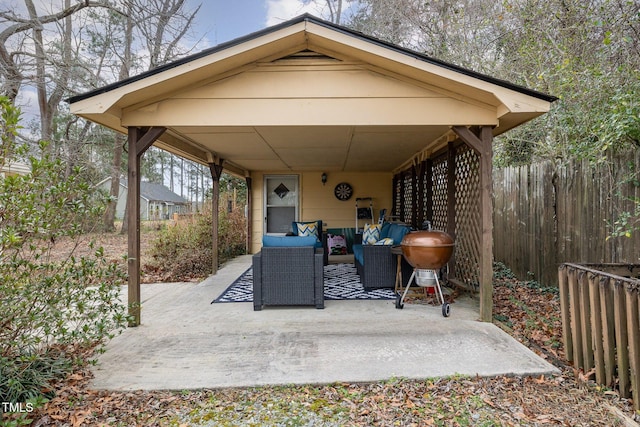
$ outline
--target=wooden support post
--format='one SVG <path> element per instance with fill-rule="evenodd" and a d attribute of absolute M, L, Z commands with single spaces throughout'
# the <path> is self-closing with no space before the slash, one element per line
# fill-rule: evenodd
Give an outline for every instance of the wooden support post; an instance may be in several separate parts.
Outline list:
<path fill-rule="evenodd" d="M 426 207 L 425 212 L 426 218 L 424 219 L 431 221 L 433 226 L 433 160 L 430 158 L 425 161 L 426 174 L 425 177 L 425 181 L 424 185 L 426 194 L 425 195 L 426 201 L 425 199 Z"/>
<path fill-rule="evenodd" d="M 253 201 L 252 192 L 252 178 L 248 176 L 245 178 L 247 189 L 247 227 L 246 250 L 247 254 L 251 253 L 252 237 L 252 199 Z"/>
<path fill-rule="evenodd" d="M 399 194 L 399 182 L 401 174 L 395 174 L 393 178 L 393 183 L 392 206 L 390 214 L 390 216 L 395 216 L 399 215 L 399 208 L 398 204 Z"/>
<path fill-rule="evenodd" d="M 480 187 L 481 209 L 481 222 L 482 226 L 481 237 L 480 260 L 480 296 L 481 300 L 480 309 L 480 314 L 481 320 L 488 322 L 492 322 L 493 298 L 493 234 L 492 167 L 493 156 L 492 143 L 493 139 L 492 128 L 488 126 L 483 126 L 480 131 L 480 138 L 484 149 L 480 155 Z"/>
<path fill-rule="evenodd" d="M 456 165 L 455 148 L 453 142 L 448 142 L 447 161 L 447 228 L 446 232 L 453 237 L 454 241 L 456 237 L 456 225 L 455 221 L 456 205 L 456 175 L 455 177 Z M 453 259 L 455 256 L 455 252 L 454 254 Z"/>
<path fill-rule="evenodd" d="M 415 188 L 416 200 L 416 204 L 417 208 L 415 213 L 416 217 L 416 223 L 420 228 L 425 220 L 426 203 L 425 200 L 425 183 L 426 163 L 422 162 L 416 166 L 417 173 L 416 190 Z"/>
<path fill-rule="evenodd" d="M 140 315 L 141 303 L 140 280 L 140 165 L 140 160 L 145 151 L 163 134 L 166 129 L 159 127 L 149 128 L 129 127 L 128 132 L 128 189 L 127 200 L 128 208 L 127 212 L 128 218 L 128 256 L 127 260 L 128 268 L 128 302 L 129 326 L 139 326 L 141 319 Z"/>
<path fill-rule="evenodd" d="M 419 229 L 420 225 L 422 225 L 418 223 L 418 193 L 419 195 L 418 186 L 418 175 L 420 172 L 418 166 L 414 165 L 411 170 L 412 170 L 412 196 L 411 201 L 412 199 L 411 216 L 411 223 L 414 228 Z"/>
<path fill-rule="evenodd" d="M 220 185 L 220 179 L 223 169 L 222 163 L 223 165 L 224 160 L 220 159 L 219 163 L 210 162 L 209 165 L 212 177 L 212 273 L 213 275 L 217 274 L 219 261 L 218 253 L 219 239 L 219 207 Z"/>
<path fill-rule="evenodd" d="M 445 231 L 456 241 L 456 208 L 457 204 L 456 195 L 456 150 L 453 142 L 448 142 L 447 161 L 447 226 Z M 456 253 L 455 249 L 448 263 L 449 268 L 448 273 L 449 277 L 456 278 Z"/>
<path fill-rule="evenodd" d="M 480 157 L 480 199 L 481 221 L 479 265 L 480 269 L 480 320 L 487 322 L 492 322 L 493 298 L 493 213 L 492 190 L 492 159 L 493 153 L 492 146 L 493 136 L 491 126 L 481 126 L 477 137 L 467 126 L 455 126 L 451 129 L 466 143 L 476 151 Z"/>

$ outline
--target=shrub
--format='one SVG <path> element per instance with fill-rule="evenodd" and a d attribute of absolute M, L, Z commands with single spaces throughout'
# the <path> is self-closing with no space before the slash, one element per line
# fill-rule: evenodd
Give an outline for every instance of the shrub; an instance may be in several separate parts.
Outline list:
<path fill-rule="evenodd" d="M 106 261 L 101 248 L 95 248 L 91 242 L 82 241 L 83 232 L 93 224 L 98 224 L 105 202 L 96 199 L 91 187 L 82 178 L 82 170 L 77 168 L 65 175 L 65 165 L 49 157 L 46 153 L 46 144 L 42 144 L 40 158 L 30 157 L 31 174 L 24 176 L 12 176 L 0 179 L 0 322 L 0 402 L 23 402 L 40 396 L 44 390 L 50 389 L 49 382 L 81 362 L 70 350 L 82 346 L 92 346 L 113 334 L 126 324 L 125 306 L 120 303 L 120 285 L 124 283 L 124 278 L 117 265 Z M 54 262 L 51 257 L 53 252 L 62 250 L 56 244 L 60 239 L 73 242 L 64 257 L 55 257 L 64 260 Z M 86 245 L 93 248 L 93 255 L 77 257 L 73 254 L 77 249 Z M 3 126 L 2 140 L 11 144 L 12 138 L 7 132 L 8 126 Z M 7 103 L 0 103 L 3 110 L 12 109 Z M 24 148 L 19 147 L 14 152 L 25 152 Z M 3 157 L 1 164 L 12 159 Z M 9 156 L 7 149 L 1 155 Z"/>
<path fill-rule="evenodd" d="M 165 279 L 177 281 L 209 276 L 212 270 L 212 217 L 211 210 L 205 210 L 201 213 L 194 215 L 191 219 L 182 221 L 161 231 L 159 236 L 153 243 L 150 252 L 153 259 L 152 267 L 157 270 L 163 270 Z M 219 228 L 218 257 L 219 265 L 245 252 L 246 244 L 246 218 L 239 208 L 229 213 L 222 207 L 219 212 Z"/>

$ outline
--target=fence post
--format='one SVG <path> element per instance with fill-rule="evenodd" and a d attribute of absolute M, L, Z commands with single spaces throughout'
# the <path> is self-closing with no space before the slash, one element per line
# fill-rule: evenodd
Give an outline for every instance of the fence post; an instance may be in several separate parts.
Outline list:
<path fill-rule="evenodd" d="M 614 293 L 614 318 L 616 333 L 617 360 L 619 384 L 619 391 L 621 396 L 626 398 L 630 397 L 629 359 L 628 346 L 628 338 L 626 320 L 626 297 L 623 284 L 620 280 L 615 280 L 613 289 Z"/>
<path fill-rule="evenodd" d="M 568 361 L 573 362 L 574 360 L 573 345 L 573 338 L 571 330 L 569 291 L 567 266 L 563 264 L 558 268 L 559 282 L 559 291 L 561 310 L 563 333 L 563 343 L 566 357 Z"/>
<path fill-rule="evenodd" d="M 584 367 L 582 343 L 582 329 L 580 326 L 581 313 L 580 306 L 579 290 L 577 272 L 574 267 L 570 267 L 568 276 L 569 280 L 569 287 L 571 314 L 571 332 L 573 339 L 573 352 L 574 366 L 579 369 Z"/>
<path fill-rule="evenodd" d="M 596 382 L 603 385 L 605 376 L 603 339 L 602 316 L 602 312 L 599 288 L 599 282 L 597 276 L 592 273 L 588 273 L 588 289 L 590 308 L 590 315 L 592 335 L 592 348 L 595 367 Z"/>
<path fill-rule="evenodd" d="M 599 285 L 600 301 L 602 312 L 603 348 L 604 346 L 605 384 L 609 387 L 614 387 L 615 363 L 615 332 L 614 317 L 610 314 L 614 314 L 613 295 L 613 288 L 614 280 L 602 275 L 599 280 Z"/>
<path fill-rule="evenodd" d="M 629 355 L 629 361 L 631 376 L 631 390 L 634 395 L 633 404 L 635 410 L 640 410 L 640 400 L 636 397 L 640 393 L 638 389 L 640 382 L 640 331 L 638 327 L 638 320 L 639 316 L 638 305 L 638 293 L 636 289 L 629 285 L 625 285 L 625 292 L 627 316 L 626 315 Z"/>
<path fill-rule="evenodd" d="M 578 273 L 579 289 L 579 299 L 581 310 L 581 315 L 580 319 L 582 331 L 581 338 L 582 336 L 583 364 L 584 373 L 589 371 L 594 367 L 593 358 L 594 360 L 592 334 L 590 316 L 589 289 L 588 280 L 586 271 L 581 271 Z"/>

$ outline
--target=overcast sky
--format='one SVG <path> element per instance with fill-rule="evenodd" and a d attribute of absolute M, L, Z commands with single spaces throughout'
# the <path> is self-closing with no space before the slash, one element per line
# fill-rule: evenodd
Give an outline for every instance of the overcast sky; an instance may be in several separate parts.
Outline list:
<path fill-rule="evenodd" d="M 203 47 L 210 47 L 237 38 L 290 19 L 305 13 L 309 13 L 322 18 L 328 18 L 323 16 L 321 8 L 312 2 L 304 5 L 302 0 L 189 0 L 193 8 L 201 3 L 202 5 L 196 19 L 195 35 L 205 38 Z"/>

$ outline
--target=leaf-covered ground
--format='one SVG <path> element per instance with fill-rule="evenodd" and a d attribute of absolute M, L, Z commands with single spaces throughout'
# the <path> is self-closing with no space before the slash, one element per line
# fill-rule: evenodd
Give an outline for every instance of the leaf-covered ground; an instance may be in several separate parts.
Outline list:
<path fill-rule="evenodd" d="M 55 397 L 35 412 L 25 415 L 36 426 L 306 426 L 539 426 L 549 425 L 570 426 L 602 426 L 635 425 L 631 401 L 620 398 L 614 390 L 606 390 L 594 385 L 587 374 L 576 372 L 563 362 L 559 301 L 555 293 L 532 282 L 517 281 L 506 269 L 497 267 L 494 295 L 494 314 L 497 324 L 534 351 L 560 368 L 563 374 L 551 377 L 511 377 L 479 378 L 457 377 L 411 381 L 400 378 L 378 383 L 317 385 L 186 391 L 120 392 L 95 391 L 89 388 L 90 369 L 72 373 L 66 380 L 56 385 Z"/>

